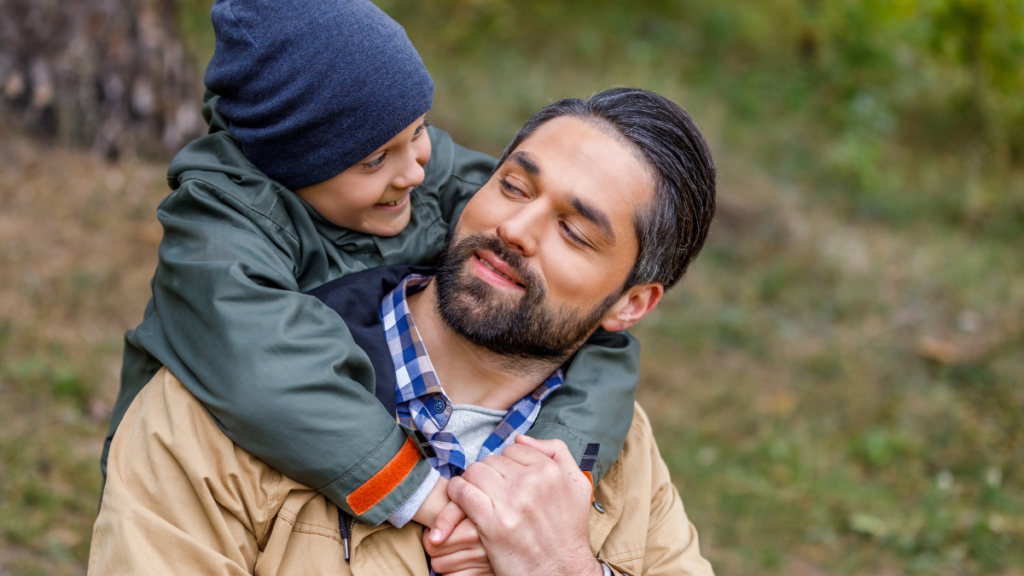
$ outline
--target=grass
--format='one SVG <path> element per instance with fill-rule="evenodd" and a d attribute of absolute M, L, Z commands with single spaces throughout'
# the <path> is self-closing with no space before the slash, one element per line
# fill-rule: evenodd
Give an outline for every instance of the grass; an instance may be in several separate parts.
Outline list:
<path fill-rule="evenodd" d="M 0 285 L 0 445 L 0 574 L 77 574 L 83 571 L 100 490 L 99 456 L 118 382 L 121 333 L 139 320 L 148 295 L 148 279 L 155 264 L 160 229 L 154 218 L 156 204 L 165 193 L 162 165 L 130 162 L 112 166 L 89 154 L 47 147 L 11 134 L 0 145 L 0 153 L 7 160 L 0 177 Z"/>
<path fill-rule="evenodd" d="M 965 234 L 892 231 L 876 224 L 850 223 L 768 182 L 737 179 L 726 171 L 722 193 L 723 204 L 713 240 L 681 288 L 664 303 L 658 316 L 637 330 L 647 349 L 640 402 L 653 407 L 663 453 L 679 483 L 691 515 L 706 534 L 711 555 L 723 573 L 786 573 L 805 561 L 834 573 L 998 573 L 1023 567 L 1022 412 L 1024 397 L 1019 375 L 1024 365 L 1022 265 L 1014 249 L 997 242 L 979 242 Z"/>
<path fill-rule="evenodd" d="M 836 56 L 835 15 L 797 15 L 794 1 L 597 3 L 583 16 L 569 3 L 451 0 L 428 3 L 388 0 L 380 4 L 402 21 L 434 76 L 437 92 L 431 120 L 469 146 L 497 153 L 520 123 L 547 101 L 625 83 L 649 87 L 683 102 L 707 132 L 720 169 L 720 207 L 709 244 L 679 288 L 635 331 L 645 344 L 640 398 L 657 426 L 659 442 L 709 557 L 720 574 L 1019 574 L 1024 571 L 1024 260 L 1018 255 L 1024 209 L 1019 161 L 987 140 L 963 138 L 961 116 L 936 125 L 947 101 L 908 115 L 914 101 L 891 75 L 909 70 L 865 39 L 870 65 Z M 161 232 L 153 214 L 163 194 L 166 161 L 127 160 L 113 166 L 85 153 L 50 148 L 14 135 L 0 141 L 0 219 L 0 512 L 0 574 L 73 574 L 83 572 L 99 488 L 98 458 L 117 384 L 122 332 L 140 321 Z M 182 0 L 181 25 L 200 64 L 213 50 L 205 0 Z M 804 33 L 821 49 L 810 63 L 800 63 Z M 957 68 L 951 64 L 928 73 L 952 79 Z"/>

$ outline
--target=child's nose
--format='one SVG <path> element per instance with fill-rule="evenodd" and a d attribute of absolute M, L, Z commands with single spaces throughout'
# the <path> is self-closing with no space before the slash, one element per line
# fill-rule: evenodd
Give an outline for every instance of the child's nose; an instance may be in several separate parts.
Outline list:
<path fill-rule="evenodd" d="M 410 154 L 406 156 L 406 160 L 403 164 L 402 168 L 391 184 L 396 188 L 409 188 L 417 186 L 423 182 L 425 175 L 425 170 L 414 154 Z"/>

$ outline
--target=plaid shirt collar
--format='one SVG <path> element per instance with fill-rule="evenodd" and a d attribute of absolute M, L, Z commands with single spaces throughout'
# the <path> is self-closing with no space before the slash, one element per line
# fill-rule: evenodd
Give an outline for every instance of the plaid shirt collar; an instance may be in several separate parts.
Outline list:
<path fill-rule="evenodd" d="M 461 474 L 468 466 L 465 452 L 455 437 L 444 429 L 451 417 L 452 403 L 445 393 L 437 377 L 409 310 L 407 297 L 423 289 L 433 277 L 413 274 L 408 276 L 381 301 L 380 314 L 397 375 L 396 388 L 396 403 L 399 420 L 403 425 L 416 428 L 427 438 L 436 455 L 430 459 L 430 464 L 446 478 Z M 501 422 L 485 441 L 479 453 L 478 461 L 492 454 L 500 454 L 505 447 L 513 443 L 515 436 L 529 430 L 538 415 L 542 402 L 564 382 L 562 372 L 559 368 L 543 383 L 512 406 Z"/>

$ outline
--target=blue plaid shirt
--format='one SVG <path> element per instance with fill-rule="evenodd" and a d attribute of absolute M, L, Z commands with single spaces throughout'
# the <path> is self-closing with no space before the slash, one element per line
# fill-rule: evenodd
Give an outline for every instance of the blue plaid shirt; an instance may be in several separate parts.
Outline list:
<path fill-rule="evenodd" d="M 423 289 L 433 277 L 413 274 L 408 276 L 381 301 L 380 314 L 397 375 L 396 400 L 398 419 L 404 425 L 418 429 L 428 440 L 436 455 L 429 459 L 431 466 L 447 479 L 460 474 L 469 466 L 465 452 L 456 437 L 444 429 L 452 414 L 452 403 L 445 393 L 437 377 L 409 310 L 407 297 Z M 562 372 L 559 368 L 543 383 L 512 406 L 501 422 L 484 442 L 477 459 L 481 460 L 491 454 L 500 454 L 505 447 L 513 443 L 516 436 L 529 430 L 538 415 L 543 401 L 564 382 Z"/>

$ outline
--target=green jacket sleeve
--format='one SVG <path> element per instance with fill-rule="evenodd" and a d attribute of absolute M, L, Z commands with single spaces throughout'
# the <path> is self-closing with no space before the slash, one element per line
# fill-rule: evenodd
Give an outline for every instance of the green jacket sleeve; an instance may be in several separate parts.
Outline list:
<path fill-rule="evenodd" d="M 324 493 L 338 506 L 372 526 L 381 523 L 413 493 L 429 472 L 429 465 L 372 393 L 375 374 L 368 358 L 352 339 L 345 322 L 315 298 L 301 293 L 295 276 L 302 242 L 288 231 L 281 229 L 217 187 L 196 179 L 184 182 L 157 210 L 164 229 L 159 264 L 153 280 L 152 310 L 141 326 L 128 336 L 130 342 L 157 354 L 157 359 L 169 368 L 206 407 L 225 434 L 243 448 L 289 476 Z M 387 467 L 384 484 L 379 473 Z"/>
<path fill-rule="evenodd" d="M 632 422 L 635 394 L 639 379 L 640 343 L 626 331 L 612 333 L 599 328 L 576 354 L 567 367 L 564 384 L 545 401 L 537 418 L 528 435 L 540 439 L 559 439 L 565 442 L 576 461 L 580 462 L 588 443 L 600 444 L 597 461 L 591 473 L 595 487 L 603 475 L 619 457 Z"/>

